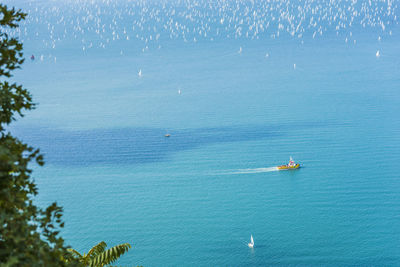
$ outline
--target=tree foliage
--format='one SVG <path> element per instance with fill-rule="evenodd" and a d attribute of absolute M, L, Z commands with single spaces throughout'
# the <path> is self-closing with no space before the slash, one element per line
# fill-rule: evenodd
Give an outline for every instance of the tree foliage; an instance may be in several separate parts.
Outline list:
<path fill-rule="evenodd" d="M 38 150 L 26 144 L 14 136 L 7 130 L 7 126 L 19 116 L 23 116 L 23 112 L 35 108 L 30 93 L 20 85 L 8 81 L 12 76 L 12 71 L 19 68 L 24 61 L 22 51 L 22 45 L 18 39 L 7 34 L 6 30 L 18 27 L 18 23 L 27 15 L 20 10 L 11 9 L 0 3 L 0 131 L 0 266 L 67 266 L 76 265 L 75 261 L 65 262 L 64 256 L 67 252 L 64 241 L 59 235 L 59 229 L 63 227 L 62 217 L 62 208 L 54 203 L 44 209 L 33 205 L 33 197 L 37 195 L 37 188 L 31 176 L 32 171 L 28 165 L 36 162 L 39 165 L 43 165 L 44 161 Z"/>
<path fill-rule="evenodd" d="M 107 244 L 103 241 L 102 241 L 89 250 L 88 254 L 81 254 L 77 251 L 73 249 L 69 249 L 70 254 L 71 252 L 72 257 L 76 259 L 85 266 L 96 267 L 101 267 L 110 264 L 114 262 L 121 256 L 131 248 L 131 245 L 128 243 L 117 245 L 105 251 Z"/>

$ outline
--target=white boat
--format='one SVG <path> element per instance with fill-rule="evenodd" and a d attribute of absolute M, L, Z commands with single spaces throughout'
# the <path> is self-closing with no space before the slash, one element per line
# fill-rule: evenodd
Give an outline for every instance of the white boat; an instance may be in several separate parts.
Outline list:
<path fill-rule="evenodd" d="M 248 246 L 251 248 L 255 247 L 254 246 L 254 242 L 252 234 L 251 237 L 250 243 L 248 243 Z"/>

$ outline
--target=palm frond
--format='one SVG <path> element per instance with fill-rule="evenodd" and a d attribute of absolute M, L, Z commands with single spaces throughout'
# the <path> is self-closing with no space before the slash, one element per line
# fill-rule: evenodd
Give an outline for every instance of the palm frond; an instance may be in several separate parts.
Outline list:
<path fill-rule="evenodd" d="M 89 266 L 92 267 L 100 267 L 114 262 L 121 256 L 131 248 L 131 246 L 129 243 L 125 243 L 113 247 L 103 252 L 99 255 L 90 261 Z"/>
<path fill-rule="evenodd" d="M 89 257 L 87 258 L 93 259 L 99 255 L 103 252 L 104 252 L 107 245 L 104 241 L 102 241 L 96 245 L 91 249 L 90 250 L 87 255 Z"/>
<path fill-rule="evenodd" d="M 84 258 L 83 257 L 79 252 L 71 248 L 68 248 L 68 252 L 70 252 L 73 256 L 74 257 L 80 259 Z"/>

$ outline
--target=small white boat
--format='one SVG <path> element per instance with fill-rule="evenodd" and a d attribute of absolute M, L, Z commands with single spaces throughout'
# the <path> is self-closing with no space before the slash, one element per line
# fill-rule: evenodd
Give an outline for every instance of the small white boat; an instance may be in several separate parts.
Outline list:
<path fill-rule="evenodd" d="M 251 237 L 250 243 L 248 243 L 248 246 L 251 248 L 255 247 L 254 246 L 254 242 L 252 234 Z"/>
<path fill-rule="evenodd" d="M 138 76 L 141 77 L 142 77 L 142 70 L 140 69 L 138 73 Z"/>

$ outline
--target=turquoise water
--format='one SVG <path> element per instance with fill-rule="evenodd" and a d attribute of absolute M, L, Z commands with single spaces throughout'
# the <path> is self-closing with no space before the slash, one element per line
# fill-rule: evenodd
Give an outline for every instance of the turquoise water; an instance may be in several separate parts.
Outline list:
<path fill-rule="evenodd" d="M 397 164 L 400 160 L 400 91 L 400 56 L 398 31 L 378 42 L 374 30 L 355 30 L 356 43 L 348 43 L 333 34 L 319 39 L 293 40 L 289 38 L 225 39 L 187 43 L 177 40 L 163 40 L 161 48 L 142 51 L 134 41 L 84 53 L 66 40 L 61 47 L 50 50 L 36 40 L 25 40 L 25 54 L 46 55 L 44 60 L 27 61 L 15 77 L 33 93 L 38 108 L 16 123 L 12 130 L 23 139 L 40 148 L 47 162 L 44 168 L 35 168 L 34 176 L 39 186 L 38 204 L 45 205 L 55 200 L 64 207 L 66 226 L 62 233 L 68 244 L 83 252 L 103 240 L 110 245 L 129 242 L 133 248 L 117 262 L 122 265 L 165 266 L 366 265 L 397 265 L 400 261 L 400 183 Z M 271 167 L 286 163 L 290 155 L 304 167 L 295 171 L 274 171 Z M 251 233 L 254 237 L 255 249 L 247 248 Z"/>

